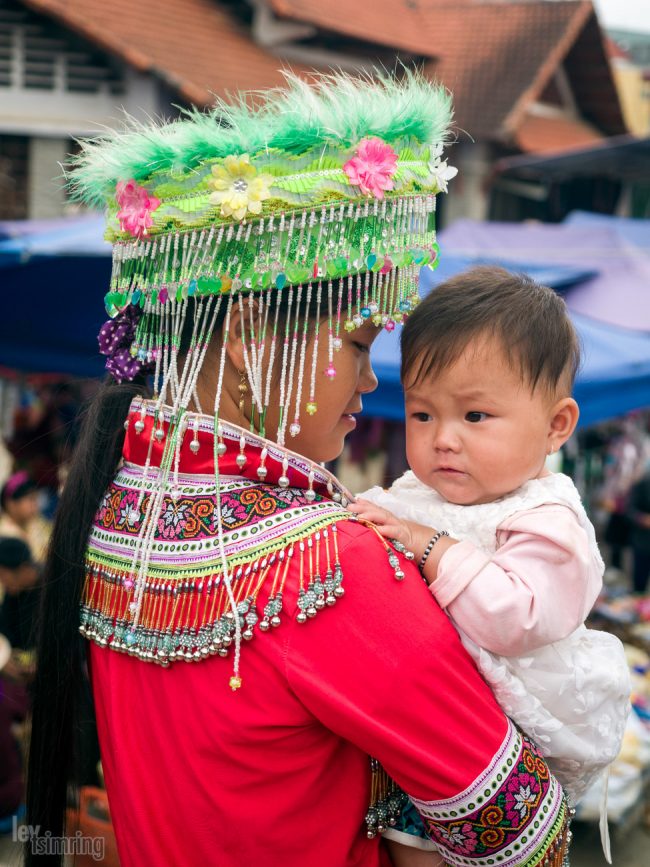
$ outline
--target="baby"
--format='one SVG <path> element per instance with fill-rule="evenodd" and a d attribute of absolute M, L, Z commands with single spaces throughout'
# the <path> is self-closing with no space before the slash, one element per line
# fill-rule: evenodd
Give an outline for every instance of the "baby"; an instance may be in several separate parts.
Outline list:
<path fill-rule="evenodd" d="M 402 335 L 402 381 L 405 392 L 407 458 L 411 469 L 387 491 L 374 487 L 349 507 L 361 518 L 374 522 L 385 537 L 397 540 L 413 552 L 432 594 L 454 623 L 461 638 L 505 712 L 537 743 L 573 803 L 618 754 L 629 707 L 629 675 L 621 643 L 609 634 L 586 629 L 583 622 L 601 590 L 603 564 L 592 527 L 570 478 L 546 470 L 546 458 L 570 439 L 580 414 L 571 392 L 580 357 L 579 342 L 562 299 L 550 289 L 498 268 L 478 267 L 444 282 L 428 295 L 407 319 Z M 432 848 L 414 811 L 406 811 L 391 837 L 419 849 Z M 395 864 L 417 864 L 422 854 L 408 856 L 395 852 Z"/>

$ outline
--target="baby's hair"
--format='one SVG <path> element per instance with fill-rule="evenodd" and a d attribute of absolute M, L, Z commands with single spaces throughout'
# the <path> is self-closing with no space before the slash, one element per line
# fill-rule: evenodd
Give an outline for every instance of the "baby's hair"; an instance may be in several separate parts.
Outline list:
<path fill-rule="evenodd" d="M 500 342 L 509 362 L 518 365 L 524 382 L 534 391 L 539 383 L 553 393 L 559 388 L 570 395 L 581 358 L 580 340 L 568 315 L 565 301 L 550 288 L 540 285 L 525 275 L 511 273 L 499 267 L 482 266 L 472 268 L 441 283 L 424 298 L 407 319 L 401 337 L 401 375 L 404 385 L 409 387 L 423 379 L 435 375 L 458 359 L 473 341 L 482 338 L 494 339 Z"/>

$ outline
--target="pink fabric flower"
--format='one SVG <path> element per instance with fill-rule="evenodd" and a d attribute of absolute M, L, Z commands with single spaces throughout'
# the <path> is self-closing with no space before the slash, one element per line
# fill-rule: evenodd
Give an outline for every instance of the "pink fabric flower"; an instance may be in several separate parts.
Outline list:
<path fill-rule="evenodd" d="M 356 155 L 344 164 L 343 168 L 352 184 L 358 185 L 364 194 L 373 196 L 378 199 L 383 199 L 385 190 L 392 190 L 394 186 L 392 178 L 396 171 L 398 155 L 390 146 L 377 137 L 362 140 L 357 148 Z"/>
<path fill-rule="evenodd" d="M 159 199 L 152 195 L 143 187 L 137 184 L 135 180 L 119 181 L 116 188 L 116 199 L 120 209 L 117 215 L 122 230 L 128 232 L 133 236 L 140 238 L 146 235 L 148 230 L 153 224 L 151 213 L 157 209 L 161 203 Z"/>

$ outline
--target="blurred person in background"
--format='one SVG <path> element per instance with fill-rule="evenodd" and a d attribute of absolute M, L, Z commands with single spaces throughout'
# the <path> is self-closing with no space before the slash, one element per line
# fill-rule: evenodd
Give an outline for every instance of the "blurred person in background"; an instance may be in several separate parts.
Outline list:
<path fill-rule="evenodd" d="M 22 540 L 15 538 L 0 538 L 0 583 L 4 589 L 4 598 L 0 607 L 0 634 L 5 635 L 14 649 L 14 657 L 24 677 L 28 679 L 34 670 L 33 653 L 35 645 L 36 622 L 41 592 L 40 571 L 32 559 L 29 547 Z"/>
<path fill-rule="evenodd" d="M 17 727 L 24 721 L 28 713 L 29 701 L 25 687 L 14 676 L 11 645 L 5 636 L 0 634 L 0 834 L 12 831 L 14 817 L 20 818 L 24 812 L 24 784 L 23 763 L 18 741 Z"/>
<path fill-rule="evenodd" d="M 20 539 L 28 546 L 36 562 L 44 562 L 51 529 L 50 524 L 42 515 L 37 485 L 26 471 L 22 470 L 10 476 L 0 491 L 0 536 Z"/>
<path fill-rule="evenodd" d="M 614 569 L 622 571 L 624 567 L 624 550 L 631 545 L 630 533 L 632 529 L 628 509 L 628 500 L 630 489 L 642 472 L 648 447 L 647 437 L 638 422 L 638 416 L 632 415 L 623 420 L 622 429 L 610 442 L 605 455 L 605 478 L 600 496 L 601 505 L 609 515 L 604 532 L 604 540 L 610 548 L 610 566 Z"/>
<path fill-rule="evenodd" d="M 650 575 L 650 462 L 648 462 L 645 472 L 641 479 L 632 486 L 629 496 L 628 514 L 631 522 L 631 543 L 633 554 L 633 589 L 635 593 L 643 594 L 647 592 Z"/>

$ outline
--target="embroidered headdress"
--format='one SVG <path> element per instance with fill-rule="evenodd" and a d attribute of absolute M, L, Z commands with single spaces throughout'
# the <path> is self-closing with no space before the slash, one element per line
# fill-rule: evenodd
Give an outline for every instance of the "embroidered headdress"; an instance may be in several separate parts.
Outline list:
<path fill-rule="evenodd" d="M 318 412 L 318 393 L 335 377 L 341 330 L 353 331 L 368 321 L 390 330 L 416 305 L 419 268 L 437 263 L 434 215 L 436 198 L 456 172 L 441 159 L 451 117 L 450 95 L 418 74 L 403 70 L 401 77 L 353 78 L 337 73 L 307 83 L 288 73 L 286 88 L 218 103 L 207 114 L 193 111 L 166 125 L 146 127 L 134 123 L 84 144 L 70 172 L 73 196 L 108 209 L 108 237 L 113 243 L 113 271 L 105 306 L 110 317 L 100 333 L 100 350 L 109 357 L 107 367 L 117 380 L 132 379 L 144 368 L 153 374 L 154 398 L 133 406 L 126 429 L 140 442 L 145 473 L 124 503 L 116 493 L 103 506 L 91 545 L 83 627 L 84 634 L 163 663 L 225 649 L 234 634 L 236 646 L 234 685 L 238 684 L 239 638 L 248 637 L 257 621 L 250 593 L 243 604 L 233 589 L 233 579 L 250 568 L 226 546 L 220 475 L 234 450 L 233 470 L 254 467 L 258 479 L 281 493 L 293 485 L 285 443 L 300 432 L 301 415 Z M 218 520 L 212 526 L 217 564 L 187 570 L 188 557 L 201 561 L 207 545 L 185 546 L 185 583 L 201 594 L 219 593 L 218 605 L 203 609 L 166 604 L 179 587 L 160 564 L 183 508 L 183 463 L 189 453 L 202 462 L 208 453 Z M 253 400 L 252 434 L 219 418 L 226 352 L 222 350 L 214 405 L 206 417 L 200 405 L 196 382 L 216 325 L 227 328 L 233 308 L 241 314 L 245 380 L 240 388 Z M 340 502 L 344 494 L 322 468 L 303 460 L 307 505 L 324 492 Z M 122 508 L 125 554 L 116 566 L 103 547 L 118 505 Z M 327 554 L 331 581 L 302 603 L 310 617 L 316 600 L 335 600 L 341 581 Z M 317 371 L 319 329 L 327 322 L 327 368 Z M 276 430 L 266 430 L 270 398 L 280 402 Z M 277 549 L 259 549 L 256 569 L 266 570 Z M 278 621 L 277 593 L 260 624 Z M 267 438 L 256 451 L 253 432 Z M 280 376 L 272 393 L 271 376 Z"/>

